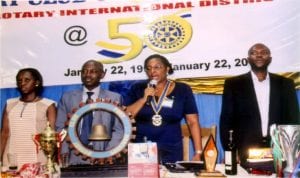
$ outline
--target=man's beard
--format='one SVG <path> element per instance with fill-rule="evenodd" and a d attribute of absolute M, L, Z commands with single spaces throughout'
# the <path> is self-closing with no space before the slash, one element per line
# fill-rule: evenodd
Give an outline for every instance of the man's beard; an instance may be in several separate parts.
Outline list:
<path fill-rule="evenodd" d="M 250 64 L 251 68 L 253 71 L 260 72 L 267 71 L 267 70 L 269 63 L 262 66 L 256 66 L 255 64 L 251 63 Z"/>

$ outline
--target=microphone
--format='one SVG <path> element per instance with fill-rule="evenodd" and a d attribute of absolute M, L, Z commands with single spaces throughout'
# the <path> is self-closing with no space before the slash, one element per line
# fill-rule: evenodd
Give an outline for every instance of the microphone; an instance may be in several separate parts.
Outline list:
<path fill-rule="evenodd" d="M 155 88 L 158 82 L 157 80 L 153 79 L 148 83 L 148 87 Z M 151 96 L 148 95 L 147 98 L 147 105 L 150 105 L 151 101 Z"/>
<path fill-rule="evenodd" d="M 150 87 L 155 88 L 158 82 L 158 81 L 154 79 L 150 81 L 148 85 Z"/>

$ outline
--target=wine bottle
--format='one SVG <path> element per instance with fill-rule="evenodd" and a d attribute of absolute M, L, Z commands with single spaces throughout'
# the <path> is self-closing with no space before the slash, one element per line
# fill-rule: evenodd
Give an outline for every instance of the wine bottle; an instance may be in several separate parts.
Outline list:
<path fill-rule="evenodd" d="M 229 133 L 229 141 L 227 147 L 225 149 L 225 174 L 230 175 L 236 175 L 237 173 L 237 165 L 236 152 L 237 154 L 235 143 L 234 145 L 233 134 L 233 130 L 230 130 Z"/>

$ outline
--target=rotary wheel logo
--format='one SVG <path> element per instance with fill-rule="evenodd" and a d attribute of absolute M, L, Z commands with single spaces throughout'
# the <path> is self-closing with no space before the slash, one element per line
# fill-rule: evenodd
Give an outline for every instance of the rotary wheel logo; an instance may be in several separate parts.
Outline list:
<path fill-rule="evenodd" d="M 188 44 L 192 36 L 192 28 L 190 24 L 185 20 L 175 15 L 173 15 L 169 16 L 163 17 L 153 22 L 149 27 L 151 34 L 146 35 L 145 38 L 145 42 L 147 43 L 148 47 L 154 50 L 155 51 L 162 53 L 168 53 L 175 52 L 181 49 Z"/>
<path fill-rule="evenodd" d="M 135 125 L 135 121 L 128 116 L 124 111 L 126 108 L 121 106 L 117 103 L 104 99 L 97 99 L 97 101 L 93 103 L 89 104 L 85 104 L 81 103 L 79 105 L 80 108 L 74 108 L 72 112 L 68 114 L 69 120 L 65 124 L 67 128 L 68 134 L 67 139 L 66 139 L 69 144 L 70 149 L 75 150 L 75 155 L 81 155 L 82 159 L 85 160 L 89 159 L 93 163 L 103 164 L 108 163 L 113 164 L 117 162 L 125 162 L 124 157 L 126 157 L 127 151 L 127 145 L 131 139 L 135 138 L 133 132 L 136 128 L 131 125 Z M 110 150 L 104 151 L 96 151 L 91 149 L 87 147 L 81 143 L 77 129 L 77 127 L 81 119 L 84 114 L 94 110 L 103 110 L 111 113 L 112 114 L 116 115 L 123 125 L 124 130 L 124 134 L 120 144 Z"/>

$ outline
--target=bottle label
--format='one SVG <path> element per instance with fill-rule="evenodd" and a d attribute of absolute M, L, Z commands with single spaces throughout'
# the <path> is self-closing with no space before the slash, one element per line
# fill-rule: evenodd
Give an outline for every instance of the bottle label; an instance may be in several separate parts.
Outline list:
<path fill-rule="evenodd" d="M 225 170 L 232 170 L 232 166 L 230 165 L 225 165 Z"/>
<path fill-rule="evenodd" d="M 225 164 L 228 165 L 232 165 L 232 152 L 230 151 L 225 151 Z"/>

